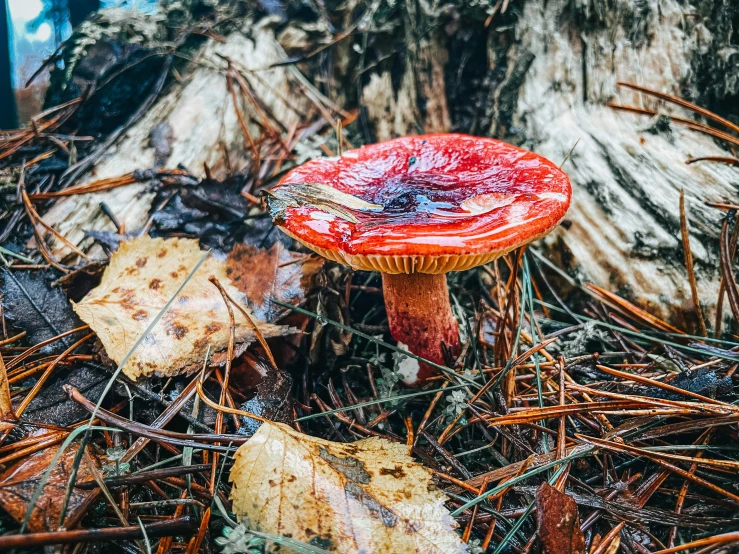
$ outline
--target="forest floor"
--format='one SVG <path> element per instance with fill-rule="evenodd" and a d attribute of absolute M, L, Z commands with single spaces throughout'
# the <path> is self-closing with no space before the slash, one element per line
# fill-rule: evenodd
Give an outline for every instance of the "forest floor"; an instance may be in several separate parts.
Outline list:
<path fill-rule="evenodd" d="M 257 158 L 225 179 L 197 178 L 183 169 L 147 169 L 80 185 L 64 177 L 95 153 L 94 140 L 76 134 L 74 121 L 85 100 L 60 105 L 37 116 L 30 128 L 0 133 L 2 312 L 0 407 L 0 550 L 66 544 L 68 552 L 95 551 L 108 542 L 127 552 L 269 551 L 326 552 L 486 552 L 613 553 L 729 552 L 739 544 L 739 448 L 739 407 L 736 402 L 738 337 L 704 321 L 702 330 L 677 329 L 609 291 L 592 286 L 580 287 L 535 248 L 521 249 L 479 268 L 449 275 L 450 293 L 463 338 L 462 352 L 418 390 L 402 386 L 399 369 L 409 356 L 389 336 L 379 273 L 350 270 L 305 250 L 274 227 L 262 195 L 294 162 L 298 137 L 316 136 L 324 155 L 349 146 L 345 137 L 327 122 L 305 121 L 287 134 L 268 128 L 251 143 Z M 57 199 L 141 184 L 156 195 L 144 226 L 127 230 L 116 220 L 116 207 L 99 205 L 117 230 L 88 232 L 90 246 L 79 250 L 44 221 L 43 214 Z M 733 205 L 727 204 L 721 240 L 724 293 L 733 316 L 739 316 L 739 294 L 732 269 L 739 227 Z M 352 113 L 342 120 L 351 133 Z"/>

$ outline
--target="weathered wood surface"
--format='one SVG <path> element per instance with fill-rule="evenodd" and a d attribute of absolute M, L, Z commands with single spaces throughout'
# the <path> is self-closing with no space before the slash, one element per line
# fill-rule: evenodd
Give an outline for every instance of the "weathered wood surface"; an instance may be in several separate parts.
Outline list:
<path fill-rule="evenodd" d="M 438 93 L 460 87 L 458 66 L 449 67 L 449 51 L 455 47 L 455 38 L 431 33 L 418 42 L 419 59 L 412 84 L 405 77 L 396 93 L 392 93 L 390 70 L 370 76 L 362 96 L 378 139 L 406 133 L 420 122 L 426 131 L 465 130 L 478 125 L 474 132 L 513 140 L 560 163 L 578 143 L 564 167 L 574 185 L 574 201 L 568 216 L 573 225 L 567 230 L 560 228 L 545 241 L 547 254 L 580 282 L 590 282 L 626 296 L 660 317 L 680 321 L 693 308 L 680 237 L 679 190 L 685 190 L 700 300 L 712 321 L 718 294 L 719 272 L 718 238 L 722 213 L 703 204 L 705 200 L 726 201 L 736 197 L 739 173 L 734 167 L 706 162 L 686 165 L 687 158 L 728 154 L 711 137 L 673 125 L 658 131 L 650 119 L 613 110 L 605 105 L 609 101 L 658 110 L 664 105 L 615 84 L 622 80 L 670 93 L 709 98 L 695 93 L 703 86 L 714 86 L 716 101 L 738 93 L 739 50 L 721 26 L 731 9 L 722 2 L 702 2 L 700 7 L 676 0 L 619 1 L 606 3 L 532 0 L 509 4 L 509 10 L 518 10 L 514 30 L 498 30 L 495 17 L 487 33 L 474 36 L 487 39 L 486 91 L 492 99 L 471 124 L 459 115 L 461 104 L 479 101 L 480 92 L 450 101 Z M 407 108 L 411 97 L 428 108 L 426 112 Z M 711 77 L 701 71 L 717 72 Z"/>
<path fill-rule="evenodd" d="M 567 38 L 566 29 L 557 29 L 550 11 L 557 5 L 550 2 L 546 11 L 529 7 L 527 15 L 531 22 L 520 46 L 536 54 L 520 90 L 515 116 L 538 152 L 558 161 L 580 140 L 566 168 L 575 186 L 574 204 L 569 216 L 573 223 L 569 231 L 556 234 L 550 244 L 560 237 L 571 259 L 568 269 L 580 278 L 633 297 L 659 316 L 675 319 L 677 313 L 693 309 L 680 236 L 679 193 L 684 188 L 691 228 L 691 246 L 696 267 L 699 295 L 711 317 L 718 294 L 719 270 L 718 239 L 721 213 L 705 205 L 703 200 L 724 201 L 735 198 L 739 181 L 735 167 L 708 163 L 685 164 L 687 158 L 725 154 L 712 138 L 677 126 L 655 133 L 648 131 L 652 122 L 647 118 L 621 113 L 602 105 L 604 100 L 654 109 L 656 103 L 614 85 L 621 80 L 679 95 L 681 85 L 692 80 L 699 42 L 711 40 L 703 23 L 693 25 L 682 1 L 650 2 L 652 9 L 644 24 L 650 40 L 629 41 L 624 28 L 615 22 L 601 31 L 584 35 L 580 40 Z M 553 90 L 552 83 L 559 83 L 560 93 Z"/>
<path fill-rule="evenodd" d="M 728 154 L 714 139 L 686 129 L 607 108 L 608 101 L 662 110 L 664 105 L 615 85 L 624 80 L 686 97 L 739 118 L 739 109 L 730 102 L 739 92 L 739 53 L 735 29 L 739 7 L 723 0 L 616 0 L 609 2 L 530 0 L 498 2 L 498 11 L 485 26 L 484 2 L 469 2 L 455 7 L 443 2 L 409 0 L 392 3 L 395 7 L 383 22 L 366 16 L 359 27 L 371 39 L 365 43 L 361 32 L 328 48 L 335 81 L 326 93 L 345 107 L 361 107 L 360 127 L 366 140 L 381 140 L 410 133 L 454 130 L 498 137 L 535 150 L 559 163 L 576 146 L 565 166 L 575 189 L 569 229 L 560 228 L 539 246 L 574 278 L 617 292 L 664 318 L 679 322 L 693 310 L 680 236 L 679 193 L 685 190 L 699 293 L 708 320 L 712 322 L 719 282 L 718 241 L 721 213 L 705 205 L 704 200 L 729 201 L 736 197 L 739 172 L 731 166 L 707 163 L 685 164 L 691 157 Z M 224 141 L 233 160 L 244 160 L 247 154 L 221 74 L 215 70 L 199 66 L 181 87 L 159 100 L 151 112 L 123 137 L 84 179 L 90 180 L 152 166 L 153 152 L 148 139 L 151 128 L 165 120 L 171 124 L 176 138 L 167 166 L 182 164 L 198 175 L 206 162 L 213 168 L 221 168 Z M 83 243 L 83 229 L 109 228 L 109 222 L 98 213 L 97 203 L 104 199 L 132 229 L 144 221 L 151 198 L 142 184 L 102 194 L 62 200 L 45 217 L 73 242 Z M 301 21 L 287 21 L 275 29 L 266 25 L 231 34 L 225 44 L 211 42 L 203 49 L 203 60 L 220 50 L 253 69 L 281 59 L 275 47 L 275 32 L 283 39 L 308 36 Z M 299 115 L 267 89 L 260 91 L 287 126 Z M 289 94 L 287 69 L 262 73 L 272 88 Z M 347 29 L 355 12 L 345 9 L 343 19 Z M 308 73 L 310 64 L 297 66 Z"/>
<path fill-rule="evenodd" d="M 285 58 L 268 21 L 254 26 L 248 19 L 242 29 L 233 32 L 223 39 L 209 39 L 198 54 L 189 74 L 184 75 L 182 83 L 177 83 L 158 99 L 145 115 L 111 146 L 93 168 L 75 182 L 82 183 L 118 176 L 138 170 L 184 167 L 195 177 L 205 177 L 206 165 L 215 179 L 222 179 L 228 175 L 229 167 L 239 171 L 250 158 L 249 145 L 242 132 L 227 83 L 225 57 L 246 70 L 257 70 L 259 77 L 250 79 L 249 84 L 278 121 L 286 128 L 292 127 L 300 118 L 301 101 L 290 99 L 292 90 L 286 69 L 264 69 Z M 126 229 L 132 231 L 139 228 L 146 222 L 154 195 L 147 181 L 99 193 L 79 195 L 62 198 L 44 215 L 44 219 L 75 245 L 89 248 L 93 243 L 83 232 L 87 230 L 116 230 L 110 220 L 99 208 L 100 201 L 106 203 Z M 239 107 L 254 136 L 259 136 L 258 116 L 252 104 L 238 94 Z M 156 161 L 158 140 L 152 140 L 152 131 L 158 128 L 167 133 L 168 153 Z M 62 258 L 72 251 L 56 240 L 54 253 Z"/>

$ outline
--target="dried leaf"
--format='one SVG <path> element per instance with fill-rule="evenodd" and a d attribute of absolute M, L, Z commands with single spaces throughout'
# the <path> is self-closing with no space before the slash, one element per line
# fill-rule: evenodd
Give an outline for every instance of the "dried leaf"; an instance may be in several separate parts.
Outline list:
<path fill-rule="evenodd" d="M 686 391 L 715 399 L 719 397 L 731 395 L 733 391 L 733 381 L 730 375 L 722 378 L 713 368 L 705 368 L 689 369 L 677 374 L 672 378 L 666 378 L 661 382 Z M 627 394 L 646 396 L 653 398 L 669 400 L 686 400 L 686 395 L 650 385 L 641 385 L 632 383 L 611 382 L 603 386 L 603 390 L 614 391 Z"/>
<path fill-rule="evenodd" d="M 39 480 L 57 453 L 59 446 L 51 446 L 22 459 L 5 470 L 0 476 L 0 506 L 15 520 L 20 523 L 24 520 L 31 497 Z M 75 456 L 78 448 L 70 445 L 62 455 L 55 466 L 30 518 L 28 528 L 32 532 L 36 532 L 56 530 L 60 515 L 60 511 Z M 69 501 L 65 523 L 75 519 L 75 512 L 82 506 L 86 499 L 93 491 L 74 488 Z M 79 482 L 94 479 L 83 456 L 77 478 Z"/>
<path fill-rule="evenodd" d="M 408 456 L 408 447 L 378 438 L 370 438 L 351 444 L 335 443 L 301 434 L 284 424 L 264 423 L 253 437 L 237 451 L 235 463 L 231 471 L 233 509 L 242 521 L 246 520 L 250 528 L 291 538 L 342 554 L 394 552 L 431 554 L 465 552 L 465 547 L 454 530 L 456 525 L 443 504 L 445 497 L 441 492 L 429 489 L 429 472 Z"/>
<path fill-rule="evenodd" d="M 69 305 L 67 298 L 61 288 L 52 286 L 52 280 L 56 277 L 51 270 L 43 272 L 35 270 L 1 270 L 0 275 L 0 291 L 3 309 L 15 328 L 25 330 L 28 344 L 36 344 L 54 337 L 80 325 Z M 58 341 L 44 348 L 44 353 L 61 352 L 73 342 Z"/>
<path fill-rule="evenodd" d="M 580 521 L 578 516 L 577 505 L 573 498 L 544 482 L 537 490 L 536 496 L 538 535 L 542 543 L 544 554 L 584 554 L 585 550 L 584 537 L 580 527 Z"/>
<path fill-rule="evenodd" d="M 77 388 L 84 394 L 91 398 L 99 398 L 110 377 L 95 364 L 85 362 L 76 364 L 72 370 L 55 372 L 49 379 L 46 384 L 33 399 L 23 415 L 34 421 L 52 422 L 59 426 L 69 426 L 89 416 L 89 412 L 77 403 L 69 399 L 63 389 L 63 385 L 68 384 Z"/>
<path fill-rule="evenodd" d="M 235 245 L 227 259 L 227 273 L 236 288 L 246 294 L 250 307 L 257 318 L 271 322 L 280 314 L 284 312 L 284 308 L 273 304 L 272 299 L 296 305 L 303 301 L 313 285 L 313 278 L 323 265 L 325 259 L 291 252 L 281 243 L 277 242 L 267 250 L 241 244 Z"/>
<path fill-rule="evenodd" d="M 286 183 L 268 192 L 269 209 L 273 220 L 277 222 L 283 218 L 284 211 L 288 207 L 310 206 L 354 223 L 359 221 L 352 212 L 357 211 L 370 211 L 374 212 L 384 210 L 382 205 L 371 203 L 326 185 L 309 183 L 301 184 Z"/>
<path fill-rule="evenodd" d="M 135 342 L 174 294 L 203 254 L 196 240 L 182 239 L 153 239 L 145 236 L 124 243 L 112 257 L 99 286 L 73 307 L 80 318 L 90 325 L 102 342 L 109 357 L 119 364 Z M 232 298 L 246 307 L 246 297 L 231 284 L 223 262 L 211 256 L 187 284 L 179 296 L 123 368 L 123 372 L 132 379 L 153 374 L 167 376 L 194 371 L 202 362 L 210 345 L 214 363 L 223 363 L 228 342 L 230 321 L 227 308 L 219 291 L 208 279 L 214 275 Z M 235 355 L 239 355 L 255 337 L 252 327 L 239 310 L 234 310 L 237 348 Z M 264 336 L 269 337 L 290 332 L 289 328 L 267 324 L 253 318 Z"/>
<path fill-rule="evenodd" d="M 238 407 L 242 410 L 276 422 L 290 423 L 294 419 L 292 390 L 293 380 L 289 373 L 281 369 L 275 369 L 263 360 L 247 352 L 231 367 L 230 388 L 246 398 Z M 240 416 L 242 424 L 237 433 L 251 435 L 255 433 L 262 423 L 246 416 Z"/>
<path fill-rule="evenodd" d="M 719 527 L 731 526 L 733 520 L 728 513 L 726 517 L 716 517 L 704 515 L 707 510 L 702 510 L 700 515 L 694 515 L 684 512 L 677 514 L 673 511 L 655 507 L 643 506 L 627 491 L 612 500 L 606 500 L 600 496 L 583 491 L 577 492 L 571 491 L 566 494 L 571 498 L 581 507 L 605 511 L 615 518 L 637 527 L 647 524 L 654 524 L 666 526 L 677 526 L 684 528 L 707 530 Z M 517 486 L 512 489 L 519 493 L 536 496 L 537 487 L 531 486 Z"/>

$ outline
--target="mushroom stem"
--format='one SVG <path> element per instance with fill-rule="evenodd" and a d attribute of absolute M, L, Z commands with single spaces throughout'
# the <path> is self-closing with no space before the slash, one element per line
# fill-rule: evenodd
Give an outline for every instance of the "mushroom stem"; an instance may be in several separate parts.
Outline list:
<path fill-rule="evenodd" d="M 383 291 L 390 330 L 391 334 L 396 341 L 418 356 L 439 364 L 446 364 L 443 343 L 456 355 L 460 349 L 458 324 L 452 313 L 445 274 L 415 274 L 383 274 Z M 407 385 L 422 385 L 428 377 L 438 373 L 433 367 L 412 359 L 408 359 L 401 363 L 400 370 Z"/>

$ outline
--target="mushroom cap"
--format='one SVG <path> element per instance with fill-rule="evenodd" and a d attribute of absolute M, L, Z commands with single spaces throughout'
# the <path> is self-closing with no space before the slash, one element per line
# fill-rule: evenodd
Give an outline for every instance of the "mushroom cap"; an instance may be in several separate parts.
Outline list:
<path fill-rule="evenodd" d="M 571 187 L 567 175 L 550 161 L 536 154 L 497 140 L 458 134 L 433 134 L 400 138 L 348 151 L 337 157 L 314 159 L 290 171 L 272 191 L 276 193 L 299 189 L 301 185 L 321 185 L 338 191 L 341 199 L 347 194 L 379 206 L 375 209 L 357 209 L 352 201 L 351 217 L 342 217 L 341 212 L 322 209 L 319 203 L 296 203 L 286 206 L 276 218 L 276 224 L 289 235 L 326 258 L 363 270 L 376 270 L 386 273 L 440 273 L 468 269 L 485 263 L 547 234 L 563 219 L 571 201 Z"/>

